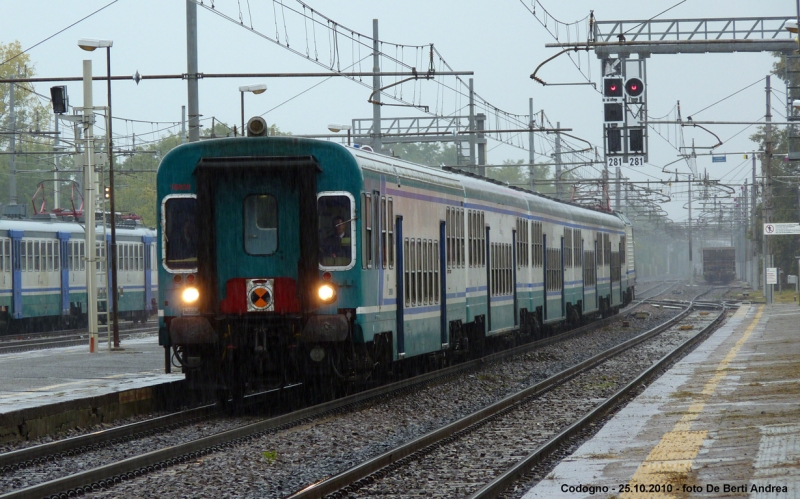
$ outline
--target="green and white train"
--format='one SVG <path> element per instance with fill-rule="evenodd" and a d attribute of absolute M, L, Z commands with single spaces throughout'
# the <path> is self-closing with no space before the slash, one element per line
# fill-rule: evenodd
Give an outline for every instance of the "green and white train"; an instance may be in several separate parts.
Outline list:
<path fill-rule="evenodd" d="M 312 378 L 350 382 L 374 377 L 421 359 L 444 360 L 482 354 L 486 343 L 498 337 L 529 340 L 594 317 L 611 315 L 633 299 L 635 282 L 632 226 L 623 215 L 586 208 L 455 171 L 422 166 L 355 147 L 308 139 L 280 137 L 243 137 L 196 142 L 179 146 L 164 157 L 158 172 L 159 227 L 158 248 L 160 342 L 165 348 L 166 370 L 179 365 L 194 384 L 225 391 Z"/>
<path fill-rule="evenodd" d="M 0 219 L 0 333 L 35 331 L 51 329 L 79 327 L 86 323 L 87 307 L 86 278 L 86 254 L 83 224 L 52 219 Z M 155 269 L 155 231 L 149 228 L 119 225 L 117 229 L 118 262 L 119 318 L 145 322 L 154 310 L 157 285 L 157 273 Z M 111 272 L 102 273 L 99 261 L 97 265 L 98 310 L 106 311 L 108 282 L 103 276 Z M 98 227 L 96 255 L 105 256 L 102 227 Z"/>

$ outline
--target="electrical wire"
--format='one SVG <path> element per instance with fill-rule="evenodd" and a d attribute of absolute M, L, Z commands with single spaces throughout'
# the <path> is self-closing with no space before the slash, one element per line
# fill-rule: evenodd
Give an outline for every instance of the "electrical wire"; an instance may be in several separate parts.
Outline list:
<path fill-rule="evenodd" d="M 105 9 L 113 4 L 118 2 L 120 0 L 113 0 L 104 6 L 81 19 L 73 23 L 68 26 L 44 39 L 23 51 L 4 61 L 0 62 L 0 66 L 1 66 L 26 53 L 36 47 L 47 41 L 96 14 Z"/>

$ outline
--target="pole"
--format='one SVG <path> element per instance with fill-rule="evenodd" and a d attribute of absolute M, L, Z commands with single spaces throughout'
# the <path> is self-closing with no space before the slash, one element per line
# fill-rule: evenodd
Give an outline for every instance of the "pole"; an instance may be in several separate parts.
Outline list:
<path fill-rule="evenodd" d="M 533 104 L 533 98 L 529 98 L 529 124 L 530 130 L 528 134 L 529 142 L 529 189 L 534 192 L 535 189 L 535 145 L 533 127 L 534 129 Z"/>
<path fill-rule="evenodd" d="M 373 19 L 373 73 L 373 90 L 374 94 L 373 99 L 373 139 L 372 146 L 374 151 L 380 153 L 382 148 L 381 139 L 382 126 L 381 113 L 381 97 L 380 93 L 381 81 L 379 74 L 380 70 L 379 39 L 378 19 Z"/>
<path fill-rule="evenodd" d="M 111 276 L 111 297 L 112 301 L 111 306 L 114 349 L 119 349 L 120 345 L 118 315 L 118 286 L 116 228 L 115 195 L 114 172 L 113 140 L 113 120 L 112 107 L 110 53 L 111 47 L 107 47 L 107 73 L 109 77 L 107 83 L 108 127 L 108 149 L 109 171 L 109 192 L 110 216 L 111 246 L 106 258 L 110 258 Z"/>
<path fill-rule="evenodd" d="M 15 97 L 15 84 L 10 82 L 10 101 L 9 105 L 10 109 L 10 126 L 11 130 L 10 147 L 11 156 L 10 157 L 9 199 L 9 205 L 16 205 L 18 200 L 17 198 L 16 179 L 16 157 L 15 153 L 16 133 Z"/>
<path fill-rule="evenodd" d="M 753 150 L 752 157 L 752 188 L 750 194 L 750 215 L 751 225 L 753 228 L 751 251 L 750 256 L 752 273 L 751 274 L 751 287 L 755 290 L 759 290 L 759 284 L 761 281 L 758 277 L 758 273 L 756 239 L 756 198 L 757 194 L 756 173 L 756 154 Z"/>
<path fill-rule="evenodd" d="M 762 173 L 764 177 L 764 189 L 762 200 L 764 219 L 764 223 L 771 223 L 772 221 L 771 162 L 772 151 L 771 122 L 771 78 L 768 74 L 766 77 L 766 116 L 765 139 L 765 152 L 762 158 Z M 764 244 L 764 252 L 765 270 L 767 265 L 772 265 L 772 254 L 770 241 L 767 236 L 763 236 Z M 766 304 L 772 304 L 773 285 L 766 285 L 766 269 L 764 272 L 764 292 Z"/>
<path fill-rule="evenodd" d="M 615 209 L 618 213 L 621 208 L 621 168 L 617 166 L 616 171 L 616 175 L 615 198 L 616 196 L 615 205 Z"/>
<path fill-rule="evenodd" d="M 93 115 L 92 76 L 92 60 L 83 60 L 84 125 L 86 129 L 85 136 L 86 144 L 85 151 L 86 157 L 84 175 L 85 250 L 88 327 L 88 332 L 90 340 L 90 352 L 95 354 L 97 343 L 97 293 L 96 288 L 97 284 L 95 263 L 96 259 L 95 236 L 95 186 L 93 161 L 94 157 Z"/>
<path fill-rule="evenodd" d="M 241 132 L 243 136 L 245 135 L 244 118 L 244 92 L 240 91 L 241 99 L 241 107 L 240 105 L 241 113 Z M 212 137 L 214 131 L 212 126 Z"/>
<path fill-rule="evenodd" d="M 474 172 L 475 171 L 477 163 L 475 155 L 476 154 L 475 141 L 475 135 L 474 131 L 476 130 L 475 121 L 474 96 L 474 82 L 473 78 L 469 78 L 469 131 L 471 132 L 469 135 L 469 142 L 470 152 L 469 163 Z"/>
<path fill-rule="evenodd" d="M 561 144 L 561 139 L 560 132 L 556 132 L 555 147 L 555 152 L 556 170 L 555 174 L 556 188 L 556 198 L 560 200 L 562 197 L 562 185 L 561 180 L 562 171 Z M 560 122 L 557 122 L 557 129 L 560 129 Z"/>
<path fill-rule="evenodd" d="M 475 115 L 477 131 L 477 134 L 471 134 L 476 136 L 477 146 L 477 152 L 478 156 L 477 160 L 478 166 L 478 174 L 485 177 L 486 175 L 486 145 L 485 134 L 481 132 L 485 129 L 485 116 L 482 112 Z"/>
<path fill-rule="evenodd" d="M 59 171 L 60 167 L 60 156 L 58 153 L 60 143 L 59 126 L 59 119 L 58 115 L 55 115 L 55 136 L 53 149 L 55 154 L 54 163 L 55 172 L 54 173 L 54 209 L 60 209 Z"/>
<path fill-rule="evenodd" d="M 799 306 L 800 304 L 800 257 L 798 257 L 797 260 L 797 264 L 798 270 L 796 280 L 795 282 L 796 286 L 796 300 Z"/>
<path fill-rule="evenodd" d="M 182 144 L 186 142 L 186 106 L 184 105 L 182 106 L 181 107 L 181 132 L 180 143 Z"/>
<path fill-rule="evenodd" d="M 198 72 L 197 29 L 197 6 L 195 2 L 191 0 L 186 0 L 186 21 L 187 25 L 186 29 L 187 39 L 187 76 L 188 98 L 189 126 L 189 142 L 194 142 L 199 140 L 199 116 L 199 107 L 198 84 L 197 76 Z"/>
<path fill-rule="evenodd" d="M 693 249 L 692 214 L 692 177 L 692 173 L 689 173 L 688 194 L 689 199 L 688 206 L 688 224 L 689 246 L 689 281 L 690 285 L 694 285 L 694 278 Z"/>
<path fill-rule="evenodd" d="M 749 193 L 748 195 L 749 186 L 746 179 L 745 183 L 743 200 L 744 206 L 742 215 L 743 221 L 743 257 L 744 255 L 743 261 L 745 270 L 744 281 L 747 282 L 752 282 L 752 271 L 750 255 L 750 246 L 751 244 L 748 238 L 749 226 L 750 226 L 749 215 Z"/>

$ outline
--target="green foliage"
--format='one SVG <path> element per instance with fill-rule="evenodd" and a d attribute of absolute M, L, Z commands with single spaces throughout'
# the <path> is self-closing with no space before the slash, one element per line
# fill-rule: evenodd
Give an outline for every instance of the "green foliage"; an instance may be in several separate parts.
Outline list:
<path fill-rule="evenodd" d="M 393 156 L 415 163 L 435 167 L 456 165 L 457 161 L 455 145 L 451 144 L 443 144 L 432 142 L 430 143 L 405 143 L 388 145 L 384 147 L 392 152 Z"/>
<path fill-rule="evenodd" d="M 529 187 L 529 168 L 524 160 L 503 160 L 503 167 L 487 167 L 486 172 L 486 176 L 507 183 L 512 186 Z M 546 194 L 550 194 L 555 192 L 554 184 L 548 179 L 551 179 L 549 164 L 540 163 L 534 165 L 534 172 L 535 190 Z"/>
<path fill-rule="evenodd" d="M 271 463 L 277 460 L 277 451 L 263 451 L 261 454 L 264 459 Z"/>
<path fill-rule="evenodd" d="M 171 150 L 181 144 L 181 140 L 179 134 L 171 134 L 158 138 L 155 142 L 136 147 L 136 151 L 115 166 L 115 210 L 124 213 L 134 213 L 141 216 L 144 224 L 150 227 L 157 227 L 156 212 L 157 195 L 156 190 L 156 172 L 162 158 Z M 233 136 L 233 129 L 224 123 L 216 122 L 212 131 L 211 127 L 201 130 L 201 137 L 222 137 Z M 288 135 L 281 132 L 277 126 L 272 125 L 270 135 L 274 129 L 276 135 Z"/>
<path fill-rule="evenodd" d="M 788 134 L 786 128 L 773 127 L 771 136 L 773 155 L 771 163 L 773 181 L 772 186 L 772 197 L 773 201 L 772 222 L 779 223 L 795 223 L 800 222 L 800 194 L 796 179 L 779 178 L 784 177 L 800 176 L 800 164 L 795 161 L 791 162 L 787 161 L 785 156 L 788 151 Z M 795 257 L 800 253 L 800 236 L 781 235 L 770 237 L 775 266 L 782 269 L 788 274 L 797 274 L 797 261 Z M 759 203 L 754 234 L 756 236 L 754 242 L 761 252 L 763 215 L 761 203 Z M 749 138 L 759 144 L 760 149 L 765 150 L 766 141 L 765 127 L 760 127 L 758 132 Z M 759 188 L 759 193 L 763 193 L 762 182 Z"/>
<path fill-rule="evenodd" d="M 30 153 L 52 151 L 53 141 L 50 136 L 37 134 L 35 132 L 48 130 L 52 115 L 51 110 L 40 102 L 34 93 L 32 83 L 20 83 L 14 85 L 16 134 L 15 139 L 15 150 L 20 154 L 14 157 L 15 168 L 18 172 L 16 177 L 17 183 L 17 199 L 19 204 L 27 204 L 30 211 L 30 202 L 39 182 L 45 178 L 52 178 L 52 175 L 46 176 L 36 170 L 52 170 L 54 158 L 52 154 L 35 155 Z M 36 76 L 28 54 L 23 54 L 4 64 L 0 64 L 0 78 L 28 78 Z M 11 132 L 10 92 L 11 84 L 0 84 L 0 129 Z M 0 202 L 4 204 L 9 202 L 9 184 L 12 156 L 8 155 L 0 155 Z M 0 62 L 10 59 L 22 51 L 20 43 L 15 41 L 7 44 L 0 43 Z M 12 134 L 0 134 L 0 150 L 9 151 Z M 45 187 L 52 192 L 53 183 L 49 183 Z"/>

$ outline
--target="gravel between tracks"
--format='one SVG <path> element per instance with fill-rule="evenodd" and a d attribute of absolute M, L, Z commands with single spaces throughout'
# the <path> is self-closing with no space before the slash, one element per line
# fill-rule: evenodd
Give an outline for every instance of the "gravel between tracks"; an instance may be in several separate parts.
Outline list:
<path fill-rule="evenodd" d="M 99 498 L 138 497 L 194 497 L 198 498 L 239 497 L 278 498 L 308 484 L 334 474 L 453 421 L 651 328 L 677 314 L 677 310 L 646 306 L 642 309 L 652 313 L 648 319 L 618 316 L 630 322 L 630 327 L 622 328 L 616 322 L 586 335 L 484 367 L 469 375 L 444 381 L 397 397 L 269 435 L 181 465 L 173 466 L 89 495 Z M 51 463 L 0 476 L 0 491 L 7 491 L 62 476 L 69 471 L 84 470 L 138 453 L 184 441 L 188 434 L 206 435 L 246 423 L 238 417 L 221 421 L 204 422 L 184 431 L 180 430 Z M 552 419 L 552 415 L 542 414 L 537 419 L 540 424 Z"/>
<path fill-rule="evenodd" d="M 542 396 L 494 419 L 450 445 L 445 445 L 354 494 L 349 497 L 432 497 L 449 498 L 469 496 L 509 467 L 573 423 L 631 381 L 665 355 L 690 338 L 714 319 L 714 314 L 703 318 L 695 314 L 693 318 L 695 330 L 683 331 L 674 328 L 609 360 L 602 365 L 561 384 Z"/>

